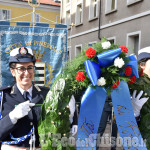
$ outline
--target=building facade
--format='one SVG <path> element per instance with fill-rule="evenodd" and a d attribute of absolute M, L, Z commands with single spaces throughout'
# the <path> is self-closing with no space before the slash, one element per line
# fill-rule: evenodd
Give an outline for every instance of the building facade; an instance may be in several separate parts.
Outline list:
<path fill-rule="evenodd" d="M 85 48 L 85 45 L 90 45 L 97 42 L 101 40 L 102 37 L 106 37 L 110 42 L 117 44 L 126 45 L 129 50 L 129 54 L 134 53 L 137 55 L 138 50 L 142 48 L 150 45 L 150 41 L 149 37 L 150 33 L 149 29 L 150 25 L 150 1 L 148 0 L 66 0 L 61 2 L 61 17 L 62 23 L 68 24 L 68 50 L 69 60 L 76 56 Z"/>
<path fill-rule="evenodd" d="M 28 4 L 28 0 L 0 0 L 0 21 L 4 21 L 6 20 L 11 21 L 11 25 L 15 25 L 15 23 L 16 21 L 27 22 L 33 23 L 33 8 Z M 40 4 L 38 8 L 37 6 L 35 9 L 35 23 L 39 22 L 46 23 L 60 23 L 60 3 L 57 3 L 52 0 L 47 1 L 45 0 L 40 0 Z M 31 4 L 31 0 L 30 0 L 30 4 Z M 39 0 L 36 1 L 39 2 Z M 38 3 L 37 4 L 38 6 Z"/>

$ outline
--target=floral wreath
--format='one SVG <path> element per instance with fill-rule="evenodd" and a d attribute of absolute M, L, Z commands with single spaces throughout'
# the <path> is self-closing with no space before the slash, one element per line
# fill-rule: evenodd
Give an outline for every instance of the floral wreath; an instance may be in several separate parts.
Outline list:
<path fill-rule="evenodd" d="M 81 63 L 83 63 L 83 61 L 89 60 L 93 61 L 97 63 L 97 55 L 110 50 L 118 48 L 121 48 L 121 53 L 118 57 L 114 59 L 114 63 L 111 65 L 107 67 L 101 68 L 101 76 L 97 81 L 97 85 L 106 88 L 104 89 L 108 89 L 107 91 L 108 95 L 110 94 L 112 89 L 114 89 L 118 87 L 121 80 L 123 80 L 129 83 L 129 84 L 133 84 L 136 80 L 136 76 L 134 75 L 132 75 L 133 70 L 131 66 L 127 66 L 124 64 L 128 64 L 130 61 L 126 56 L 126 55 L 128 52 L 128 50 L 126 46 L 121 46 L 112 44 L 104 38 L 103 38 L 101 43 L 97 43 L 93 45 L 87 49 L 82 52 L 81 56 L 80 56 L 77 58 L 75 59 L 79 59 L 81 57 L 83 59 Z M 86 67 L 81 64 L 78 68 L 78 70 L 76 74 L 76 80 L 80 82 L 81 83 L 79 83 L 75 81 L 74 82 L 73 84 L 77 83 L 77 85 L 72 86 L 76 89 L 75 87 L 78 87 L 78 84 L 83 86 L 87 87 L 90 83 L 89 77 L 85 68 Z M 123 72 L 122 73 L 122 74 L 119 73 Z M 73 64 L 72 62 L 71 64 Z"/>
<path fill-rule="evenodd" d="M 125 55 L 129 52 L 126 46 L 121 46 L 112 44 L 104 38 L 103 38 L 101 42 L 98 42 L 90 47 L 86 47 L 77 58 L 76 56 L 72 61 L 68 61 L 63 71 L 63 73 L 58 76 L 55 80 L 42 106 L 42 112 L 41 119 L 39 123 L 38 130 L 40 137 L 40 141 L 42 148 L 42 150 L 53 149 L 53 142 L 54 138 L 53 134 L 57 134 L 58 132 L 61 136 L 66 138 L 70 136 L 70 126 L 69 117 L 70 113 L 69 109 L 69 105 L 68 105 L 72 95 L 80 95 L 83 88 L 87 88 L 91 84 L 91 80 L 87 72 L 85 65 L 85 61 L 91 61 L 98 64 L 97 55 L 107 52 L 110 52 L 115 49 L 119 49 L 121 50 L 118 56 L 114 59 L 112 64 L 106 67 L 101 67 L 101 77 L 96 80 L 95 86 L 99 86 L 104 87 L 107 91 L 108 96 L 114 88 L 115 90 L 119 85 L 120 81 L 125 81 L 132 85 L 136 81 L 136 77 L 133 73 L 134 70 L 131 66 L 127 65 L 131 60 Z M 60 140 L 55 140 L 56 147 L 60 149 L 64 149 Z M 68 146 L 70 150 L 75 148 L 73 146 Z"/>

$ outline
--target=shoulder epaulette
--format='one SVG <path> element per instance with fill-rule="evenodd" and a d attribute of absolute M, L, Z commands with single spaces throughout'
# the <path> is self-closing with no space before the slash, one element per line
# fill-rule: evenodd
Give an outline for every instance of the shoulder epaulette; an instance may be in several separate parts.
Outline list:
<path fill-rule="evenodd" d="M 34 87 L 39 91 L 44 90 L 42 89 L 49 90 L 50 88 L 42 86 L 37 86 L 39 85 L 34 84 Z"/>
<path fill-rule="evenodd" d="M 49 89 L 50 91 L 50 88 L 48 87 L 43 86 L 39 86 L 39 88 L 43 89 L 41 88 L 45 89 Z"/>
<path fill-rule="evenodd" d="M 34 86 L 38 91 L 39 93 L 41 90 L 38 85 L 34 84 Z"/>

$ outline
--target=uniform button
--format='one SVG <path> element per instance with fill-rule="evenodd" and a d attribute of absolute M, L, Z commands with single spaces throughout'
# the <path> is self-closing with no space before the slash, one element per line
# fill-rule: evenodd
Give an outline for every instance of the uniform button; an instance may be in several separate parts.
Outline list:
<path fill-rule="evenodd" d="M 31 121 L 30 123 L 31 127 L 33 124 Z"/>

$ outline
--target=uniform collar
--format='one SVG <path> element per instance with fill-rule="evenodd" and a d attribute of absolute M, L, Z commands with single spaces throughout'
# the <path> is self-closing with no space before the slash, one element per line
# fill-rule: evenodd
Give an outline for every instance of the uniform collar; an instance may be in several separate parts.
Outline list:
<path fill-rule="evenodd" d="M 45 99 L 42 97 L 41 91 L 41 88 L 34 84 L 32 86 L 32 103 L 38 103 L 41 99 Z M 17 100 L 20 102 L 24 102 L 24 99 L 22 95 L 21 97 L 19 96 L 23 94 L 22 93 L 16 83 L 12 88 L 11 90 L 11 94 L 17 94 L 17 98 L 18 96 Z"/>
<path fill-rule="evenodd" d="M 21 87 L 17 84 L 16 83 L 17 87 L 21 93 L 23 96 L 23 94 L 25 90 L 21 88 Z M 29 93 L 32 98 L 32 95 L 33 85 L 26 91 L 29 92 Z"/>

